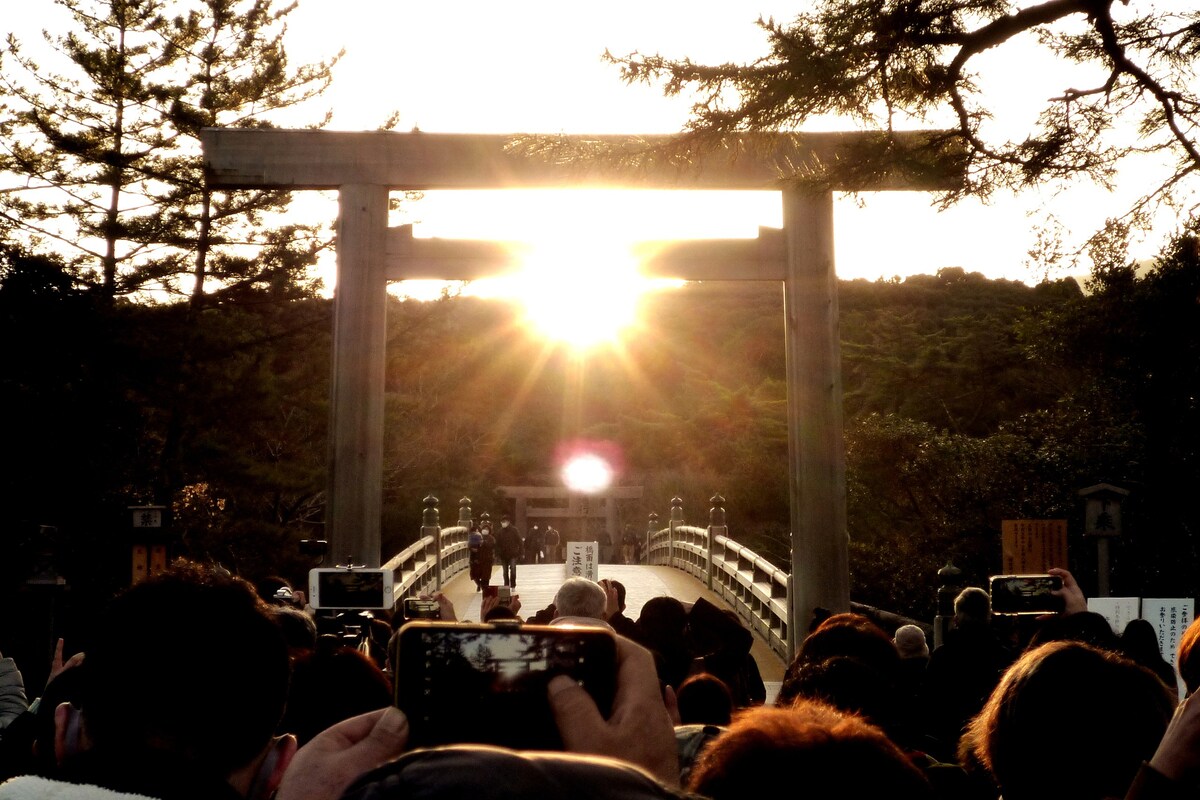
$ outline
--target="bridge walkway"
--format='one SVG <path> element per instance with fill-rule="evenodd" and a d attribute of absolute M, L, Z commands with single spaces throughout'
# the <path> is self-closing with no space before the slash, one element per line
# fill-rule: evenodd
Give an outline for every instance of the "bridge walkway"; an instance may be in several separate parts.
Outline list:
<path fill-rule="evenodd" d="M 720 607 L 729 607 L 725 600 L 707 589 L 705 585 L 683 571 L 667 566 L 601 564 L 598 569 L 598 578 L 619 580 L 626 588 L 626 616 L 636 620 L 644 603 L 653 597 L 665 595 L 673 596 L 686 604 L 702 597 Z M 527 617 L 550 604 L 557 590 L 567 575 L 564 563 L 535 565 L 523 564 L 517 566 L 517 586 L 514 593 L 519 597 L 521 605 L 519 615 Z M 481 595 L 464 570 L 449 579 L 442 590 L 453 603 L 459 620 L 479 620 Z M 752 651 L 767 689 L 768 703 L 772 702 L 787 667 L 764 640 L 755 635 Z M 496 585 L 504 583 L 501 570 L 498 564 L 492 573 L 491 584 Z"/>

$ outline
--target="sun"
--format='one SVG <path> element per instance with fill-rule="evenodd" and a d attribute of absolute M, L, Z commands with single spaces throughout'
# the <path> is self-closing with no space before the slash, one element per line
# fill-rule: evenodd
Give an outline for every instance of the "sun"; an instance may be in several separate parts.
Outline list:
<path fill-rule="evenodd" d="M 621 334 L 636 324 L 639 300 L 652 283 L 638 274 L 637 265 L 628 243 L 612 241 L 599 241 L 592 237 L 558 238 L 533 242 L 521 272 L 514 279 L 516 295 L 524 305 L 526 324 L 546 337 L 578 349 L 619 342 Z"/>

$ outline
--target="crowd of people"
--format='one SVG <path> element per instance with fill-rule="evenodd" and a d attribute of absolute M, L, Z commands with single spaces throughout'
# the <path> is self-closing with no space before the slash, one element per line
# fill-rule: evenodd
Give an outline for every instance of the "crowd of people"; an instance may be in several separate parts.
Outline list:
<path fill-rule="evenodd" d="M 1143 624 L 1116 633 L 1091 611 L 1070 572 L 1059 570 L 1063 608 L 1018 640 L 996 627 L 986 591 L 968 588 L 959 595 L 946 641 L 931 649 L 921 626 L 905 625 L 890 631 L 860 614 L 836 613 L 814 622 L 788 667 L 771 704 L 751 652 L 752 636 L 736 615 L 700 599 L 688 604 L 667 596 L 647 600 L 635 620 L 625 615 L 625 589 L 618 581 L 567 578 L 549 606 L 522 617 L 518 594 L 507 604 L 488 594 L 481 599 L 481 619 L 510 628 L 538 625 L 611 630 L 615 647 L 615 693 L 603 712 L 585 687 L 563 674 L 550 679 L 545 692 L 563 750 L 538 752 L 469 743 L 410 748 L 410 721 L 393 702 L 394 655 L 387 643 L 406 622 L 403 614 L 316 616 L 288 586 L 267 580 L 256 586 L 218 569 L 182 561 L 116 597 L 79 652 L 66 659 L 61 640 L 47 684 L 31 702 L 12 659 L 0 659 L 0 798 L 332 800 L 431 797 L 647 798 L 771 796 L 787 785 L 805 797 L 963 798 L 967 800 L 1150 800 L 1195 796 L 1200 789 L 1200 708 L 1193 696 L 1200 678 L 1200 622 L 1186 629 L 1175 666 L 1146 644 Z M 434 594 L 442 625 L 461 624 L 449 598 Z"/>

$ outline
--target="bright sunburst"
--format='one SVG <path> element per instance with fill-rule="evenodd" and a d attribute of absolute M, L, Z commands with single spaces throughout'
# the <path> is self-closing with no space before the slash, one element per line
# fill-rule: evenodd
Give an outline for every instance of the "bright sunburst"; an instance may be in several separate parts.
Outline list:
<path fill-rule="evenodd" d="M 651 283 L 638 275 L 637 266 L 627 246 L 617 243 L 606 243 L 585 239 L 538 242 L 526 260 L 523 271 L 516 279 L 516 294 L 525 306 L 526 323 L 549 338 L 580 348 L 617 341 L 621 333 L 636 322 L 639 299 Z"/>

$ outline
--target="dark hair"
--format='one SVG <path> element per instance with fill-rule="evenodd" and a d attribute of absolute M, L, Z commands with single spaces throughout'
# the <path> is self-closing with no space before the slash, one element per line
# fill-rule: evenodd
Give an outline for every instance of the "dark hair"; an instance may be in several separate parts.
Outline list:
<path fill-rule="evenodd" d="M 103 616 L 82 667 L 84 678 L 81 701 L 87 730 L 96 747 L 116 751 L 138 751 L 151 746 L 168 750 L 225 775 L 249 763 L 268 743 L 283 712 L 289 680 L 289 657 L 282 633 L 252 585 L 242 579 L 190 562 L 178 561 L 165 572 L 137 584 L 117 597 Z"/>
<path fill-rule="evenodd" d="M 891 740 L 879 729 L 853 715 L 846 714 L 818 701 L 803 701 L 790 709 L 758 707 L 741 712 L 726 731 L 713 740 L 699 756 L 688 777 L 687 788 L 714 800 L 777 796 L 782 776 L 798 776 L 806 800 L 885 797 L 891 800 L 904 800 L 931 797 L 931 787 L 923 775 Z"/>
<path fill-rule="evenodd" d="M 1170 688 L 1177 689 L 1177 676 L 1174 666 L 1164 659 L 1159 648 L 1158 636 L 1155 628 L 1147 619 L 1136 618 L 1129 621 L 1125 627 L 1120 638 L 1121 653 L 1131 660 L 1151 670 Z"/>
<path fill-rule="evenodd" d="M 960 624 L 973 622 L 986 623 L 990 620 L 991 608 L 990 596 L 987 591 L 979 587 L 965 587 L 956 597 L 954 601 L 954 609 L 955 621 Z"/>
<path fill-rule="evenodd" d="M 1047 642 L 1061 640 L 1071 640 L 1083 642 L 1099 648 L 1116 652 L 1120 652 L 1120 640 L 1105 617 L 1097 612 L 1081 611 L 1069 614 L 1056 614 L 1043 621 L 1031 637 L 1026 649 L 1031 649 Z"/>
<path fill-rule="evenodd" d="M 892 640 L 884 630 L 862 615 L 846 613 L 830 616 L 804 639 L 786 670 L 776 704 L 781 706 L 786 705 L 802 693 L 797 685 L 800 671 L 810 664 L 819 664 L 831 658 L 846 657 L 855 659 L 876 671 L 888 681 L 897 682 L 902 668 L 900 656 Z"/>
<path fill-rule="evenodd" d="M 294 733 L 301 746 L 327 727 L 354 716 L 389 706 L 392 697 L 388 678 L 369 656 L 354 648 L 342 645 L 335 639 L 325 639 L 314 651 L 297 657 L 286 712 L 278 728 L 279 733 Z"/>
<path fill-rule="evenodd" d="M 676 698 L 682 725 L 703 724 L 724 726 L 730 723 L 733 710 L 733 698 L 728 686 L 720 678 L 708 673 L 697 673 L 685 679 L 676 691 Z"/>
<path fill-rule="evenodd" d="M 687 611 L 681 601 L 671 596 L 659 596 L 648 599 L 642 607 L 637 622 L 638 642 L 653 652 L 660 683 L 677 687 L 686 679 L 692 658 L 685 641 L 684 634 L 687 622 Z"/>
<path fill-rule="evenodd" d="M 1153 673 L 1115 653 L 1076 641 L 1063 640 L 1048 643 L 1025 652 L 1005 673 L 980 712 L 970 724 L 959 745 L 960 762 L 969 763 L 973 759 L 990 773 L 1006 800 L 1052 799 L 1057 800 L 1090 800 L 1124 796 L 1142 761 L 1150 759 L 1173 713 L 1176 698 Z"/>
<path fill-rule="evenodd" d="M 316 646 L 317 638 L 317 629 L 315 621 L 305 612 L 297 608 L 289 606 L 274 606 L 272 610 L 273 615 L 283 634 L 289 649 L 297 649 L 310 650 Z"/>

